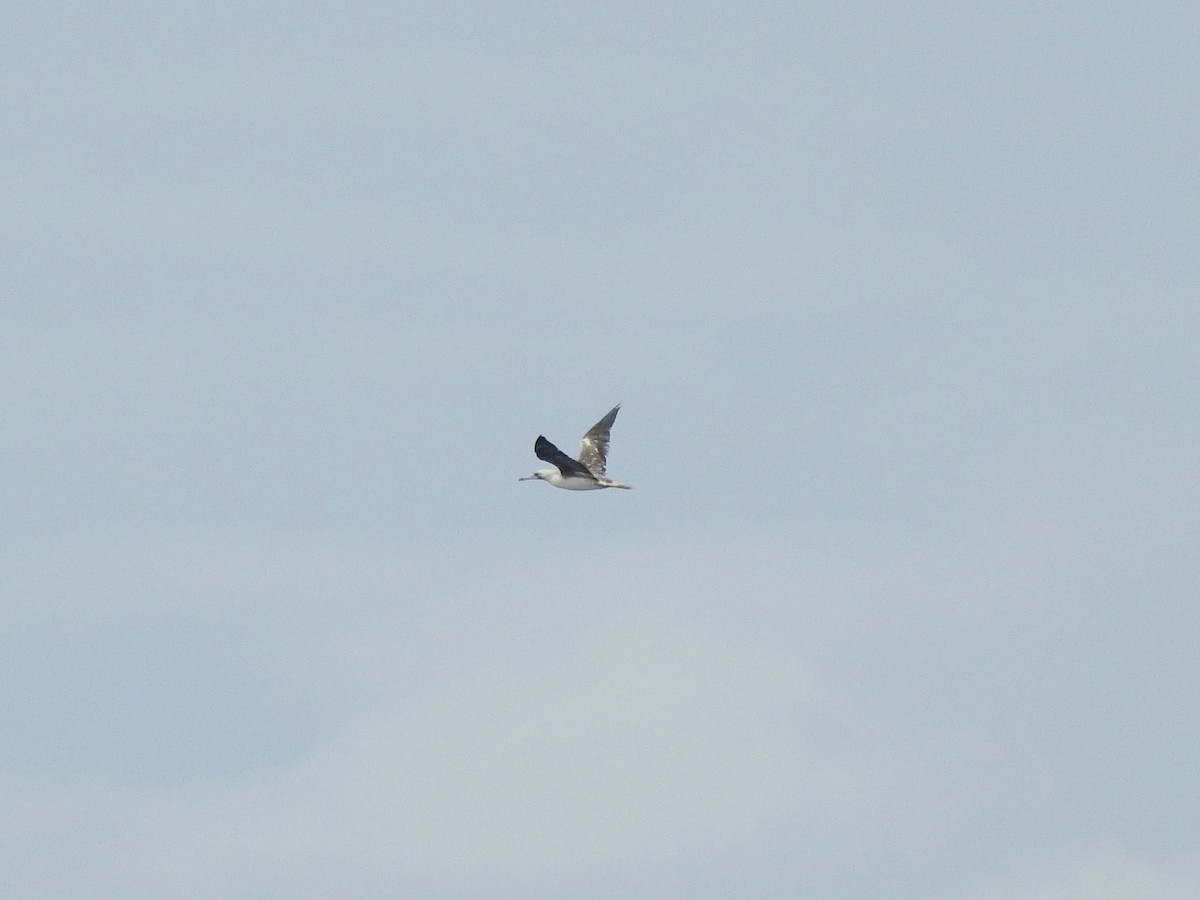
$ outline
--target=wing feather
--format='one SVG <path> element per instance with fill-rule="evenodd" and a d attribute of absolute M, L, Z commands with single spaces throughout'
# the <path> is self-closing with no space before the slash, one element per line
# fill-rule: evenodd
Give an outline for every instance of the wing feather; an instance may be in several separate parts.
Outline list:
<path fill-rule="evenodd" d="M 606 461 L 610 438 L 610 430 L 616 418 L 620 404 L 614 407 L 598 422 L 587 431 L 581 440 L 579 460 L 593 476 L 604 476 L 606 469 Z"/>
<path fill-rule="evenodd" d="M 539 435 L 534 446 L 535 455 L 540 459 L 553 465 L 566 477 L 575 476 L 591 477 L 591 473 L 588 468 L 580 462 L 573 459 L 560 450 L 543 436 Z"/>

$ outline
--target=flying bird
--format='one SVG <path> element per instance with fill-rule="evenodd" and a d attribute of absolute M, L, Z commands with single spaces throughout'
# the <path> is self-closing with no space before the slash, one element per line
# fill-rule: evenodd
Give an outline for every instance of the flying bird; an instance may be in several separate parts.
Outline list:
<path fill-rule="evenodd" d="M 534 451 L 537 458 L 552 464 L 556 468 L 542 469 L 518 480 L 543 480 L 558 488 L 570 490 L 596 490 L 606 488 L 630 489 L 631 486 L 605 477 L 606 461 L 611 429 L 620 407 L 619 403 L 584 434 L 581 441 L 578 461 L 560 450 L 543 436 L 539 435 L 535 442 Z"/>

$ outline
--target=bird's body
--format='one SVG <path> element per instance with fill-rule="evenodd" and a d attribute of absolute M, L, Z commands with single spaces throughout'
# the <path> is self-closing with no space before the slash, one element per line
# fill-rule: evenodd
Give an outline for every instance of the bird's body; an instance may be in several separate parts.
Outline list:
<path fill-rule="evenodd" d="M 591 477 L 575 476 L 564 476 L 558 469 L 542 469 L 533 475 L 521 480 L 529 480 L 534 479 L 543 480 L 558 488 L 577 491 L 597 490 L 612 486 L 626 487 L 625 485 L 609 484 L 603 484 L 597 479 Z"/>
<path fill-rule="evenodd" d="M 619 404 L 583 435 L 578 460 L 569 457 L 540 434 L 534 444 L 535 455 L 540 459 L 553 464 L 555 468 L 540 470 L 519 480 L 541 480 L 561 489 L 580 491 L 610 488 L 630 489 L 631 486 L 609 479 L 605 473 L 610 430 L 619 409 Z"/>

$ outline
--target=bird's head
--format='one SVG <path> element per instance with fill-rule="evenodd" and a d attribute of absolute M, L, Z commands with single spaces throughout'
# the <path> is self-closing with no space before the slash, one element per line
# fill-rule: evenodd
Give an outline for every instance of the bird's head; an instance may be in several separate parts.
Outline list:
<path fill-rule="evenodd" d="M 539 470 L 527 476 L 520 478 L 519 481 L 539 480 L 548 480 L 548 477 L 553 470 L 543 469 L 545 470 Z"/>

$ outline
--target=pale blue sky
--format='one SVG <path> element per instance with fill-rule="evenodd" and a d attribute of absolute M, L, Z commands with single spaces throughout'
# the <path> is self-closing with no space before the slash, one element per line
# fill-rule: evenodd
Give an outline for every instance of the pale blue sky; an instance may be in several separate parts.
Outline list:
<path fill-rule="evenodd" d="M 0 554 L 0 883 L 18 900 L 296 900 L 381 897 L 1182 900 L 1200 895 L 1198 390 L 1200 14 L 1178 3 L 350 4 L 173 8 L 147 3 L 27 5 L 0 20 L 3 359 Z M 524 483 L 538 432 L 565 447 L 618 400 L 609 471 L 636 490 L 580 494 Z"/>

